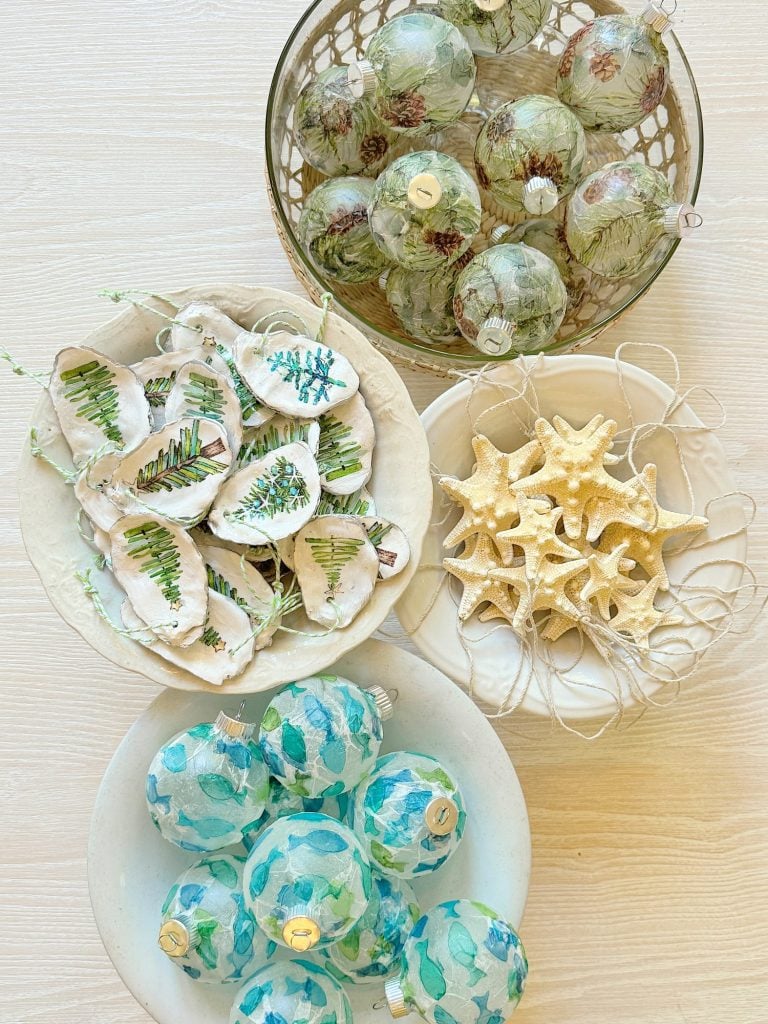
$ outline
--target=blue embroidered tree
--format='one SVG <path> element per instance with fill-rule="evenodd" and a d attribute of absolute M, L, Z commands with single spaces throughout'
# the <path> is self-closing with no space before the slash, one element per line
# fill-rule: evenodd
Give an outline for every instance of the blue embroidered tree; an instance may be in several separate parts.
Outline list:
<path fill-rule="evenodd" d="M 332 350 L 319 345 L 314 351 L 294 349 L 280 349 L 267 358 L 267 362 L 271 370 L 278 372 L 283 371 L 282 381 L 294 384 L 299 401 L 305 404 L 317 405 L 321 401 L 329 400 L 331 387 L 347 388 L 346 382 L 333 378 L 330 374 L 335 358 Z"/>

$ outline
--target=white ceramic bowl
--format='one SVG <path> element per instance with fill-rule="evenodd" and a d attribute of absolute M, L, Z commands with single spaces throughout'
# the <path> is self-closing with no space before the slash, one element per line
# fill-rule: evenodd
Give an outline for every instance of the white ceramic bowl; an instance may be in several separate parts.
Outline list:
<path fill-rule="evenodd" d="M 578 427 L 599 412 L 617 421 L 619 428 L 659 421 L 675 396 L 669 386 L 648 372 L 629 363 L 621 362 L 625 401 L 616 359 L 589 355 L 524 358 L 492 369 L 474 389 L 469 381 L 459 383 L 441 395 L 422 414 L 434 466 L 440 474 L 466 478 L 473 468 L 472 435 L 480 431 L 502 450 L 510 452 L 528 440 L 511 410 L 496 407 L 512 395 L 504 386 L 520 387 L 523 373 L 530 373 L 541 415 L 549 419 L 556 413 Z M 435 482 L 434 519 L 422 548 L 422 567 L 396 609 L 402 624 L 424 655 L 454 680 L 495 709 L 504 706 L 524 656 L 512 629 L 470 619 L 464 629 L 472 642 L 472 663 L 458 633 L 457 605 L 447 584 L 433 597 L 442 575 L 443 542 L 459 513 Z M 606 716 L 637 702 L 629 687 L 617 684 L 594 649 L 588 644 L 580 663 L 565 673 L 565 683 L 537 661 L 538 678 L 532 678 L 519 706 L 542 716 L 551 713 L 540 680 L 550 689 L 551 701 L 564 719 L 586 719 Z M 677 435 L 687 466 L 694 499 L 693 513 L 704 514 L 708 501 L 735 489 L 722 446 L 711 432 L 694 429 Z M 658 499 L 664 508 L 690 513 L 684 476 L 670 435 L 657 435 L 637 450 L 635 463 L 654 462 L 658 465 Z M 746 555 L 746 533 L 668 556 L 665 560 L 672 583 L 678 582 L 692 569 L 711 559 L 742 560 Z M 745 526 L 743 507 L 738 496 L 710 508 L 708 536 L 715 538 Z M 741 583 L 741 569 L 733 563 L 702 568 L 696 580 L 731 588 Z M 570 631 L 552 646 L 560 665 L 570 665 L 579 652 L 576 632 Z M 687 404 L 680 404 L 671 415 L 670 422 L 695 428 L 702 423 Z M 671 649 L 664 663 L 679 673 L 691 668 L 691 656 Z M 688 639 L 695 645 L 704 644 L 711 635 L 706 626 L 688 631 Z M 651 697 L 662 685 L 647 675 L 637 680 L 644 694 Z M 615 469 L 626 478 L 631 473 L 625 464 Z M 472 427 L 483 416 L 477 430 Z"/>
<path fill-rule="evenodd" d="M 278 631 L 271 646 L 259 652 L 243 674 L 223 684 L 225 693 L 251 693 L 319 671 L 370 636 L 386 617 L 414 573 L 430 516 L 432 493 L 429 472 L 429 456 L 423 428 L 404 385 L 392 365 L 356 330 L 335 314 L 329 315 L 324 339 L 350 359 L 360 377 L 360 388 L 373 418 L 377 436 L 370 489 L 380 514 L 398 524 L 406 532 L 413 556 L 410 565 L 397 577 L 377 583 L 372 599 L 349 627 L 319 636 L 302 636 Z M 161 659 L 139 643 L 116 633 L 97 613 L 74 574 L 93 563 L 94 552 L 82 538 L 76 526 L 77 503 L 71 490 L 49 466 L 33 457 L 25 445 L 19 471 L 20 517 L 24 545 L 56 610 L 96 650 L 119 666 L 146 676 L 161 684 L 181 689 L 219 690 Z M 321 310 L 307 301 L 271 288 L 222 285 L 199 285 L 166 296 L 178 307 L 193 300 L 210 301 L 247 328 L 274 310 L 292 310 L 301 315 L 313 333 L 320 327 Z M 154 337 L 165 322 L 150 312 L 131 306 L 82 341 L 122 363 L 132 363 L 156 352 Z M 47 443 L 46 453 L 66 465 L 70 455 L 46 392 L 35 407 L 31 422 Z M 95 577 L 113 621 L 119 622 L 120 591 L 110 576 Z M 316 633 L 319 629 L 302 618 L 291 624 Z M 172 309 L 155 299 L 145 301 L 168 313 Z"/>
<path fill-rule="evenodd" d="M 151 824 L 143 792 L 147 769 L 154 752 L 174 733 L 199 722 L 212 720 L 220 708 L 232 713 L 238 706 L 237 700 L 210 694 L 167 692 L 156 699 L 125 736 L 106 771 L 95 803 L 88 849 L 89 892 L 96 922 L 108 953 L 130 992 L 160 1024 L 225 1024 L 238 986 L 208 986 L 194 982 L 168 960 L 156 945 L 160 906 L 176 876 L 198 858 L 166 842 Z M 399 690 L 394 717 L 386 723 L 383 750 L 409 749 L 437 756 L 457 777 L 465 798 L 468 818 L 464 839 L 451 860 L 439 871 L 412 883 L 423 909 L 453 897 L 472 897 L 492 905 L 517 928 L 522 918 L 530 877 L 530 835 L 524 799 L 512 764 L 490 724 L 468 698 L 436 669 L 396 646 L 371 640 L 338 661 L 333 670 L 365 686 L 377 684 Z M 357 1024 L 389 1020 L 388 1011 L 372 1007 L 383 995 L 383 985 L 348 986 Z M 248 697 L 243 718 L 258 722 L 269 698 L 265 694 Z"/>

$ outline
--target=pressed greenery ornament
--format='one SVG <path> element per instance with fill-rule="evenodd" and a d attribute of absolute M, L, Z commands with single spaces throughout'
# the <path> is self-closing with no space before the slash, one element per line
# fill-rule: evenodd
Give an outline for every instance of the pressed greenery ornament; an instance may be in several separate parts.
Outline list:
<path fill-rule="evenodd" d="M 240 450 L 242 438 L 242 412 L 239 399 L 231 384 L 228 372 L 221 373 L 202 363 L 191 361 L 175 371 L 174 380 L 165 405 L 165 415 L 168 422 L 187 417 L 207 419 L 217 422 L 225 429 L 230 450 L 235 453 Z"/>
<path fill-rule="evenodd" d="M 362 396 L 358 391 L 350 400 L 335 407 L 319 417 L 319 443 L 316 455 L 322 488 L 327 492 L 344 495 L 356 492 L 367 482 L 371 475 L 375 434 L 373 422 Z"/>
<path fill-rule="evenodd" d="M 300 1022 L 304 1024 L 352 1024 L 352 1011 L 348 998 L 341 985 L 321 966 L 308 960 L 296 959 L 268 964 L 256 971 L 237 994 L 229 1018 L 229 1024 L 281 1024 L 285 1022 Z"/>
<path fill-rule="evenodd" d="M 329 628 L 345 628 L 371 599 L 377 577 L 379 564 L 376 550 L 369 538 L 364 525 L 354 519 L 333 515 L 324 515 L 311 520 L 296 536 L 293 560 L 306 614 L 311 620 Z"/>
<path fill-rule="evenodd" d="M 475 54 L 486 56 L 509 54 L 524 47 L 537 35 L 548 18 L 551 7 L 551 0 L 439 0 L 439 10 L 442 16 L 460 28 Z"/>
<path fill-rule="evenodd" d="M 318 421 L 295 419 L 276 414 L 268 423 L 256 428 L 250 428 L 246 431 L 235 462 L 235 468 L 241 468 L 265 456 L 270 452 L 287 444 L 297 441 L 304 442 L 316 455 L 319 441 L 320 427 Z"/>
<path fill-rule="evenodd" d="M 513 226 L 499 224 L 491 232 L 490 238 L 491 244 L 522 243 L 543 253 L 555 263 L 567 292 L 569 306 L 574 307 L 578 306 L 582 299 L 590 277 L 589 273 L 574 257 L 567 244 L 564 224 L 557 220 L 546 218 L 534 218 Z"/>
<path fill-rule="evenodd" d="M 416 338 L 429 344 L 453 341 L 461 337 L 453 313 L 453 296 L 456 279 L 459 273 L 476 254 L 469 248 L 464 254 L 448 267 L 441 266 L 428 271 L 416 271 L 404 267 L 394 266 L 388 271 L 382 283 L 390 307 L 406 332 Z"/>

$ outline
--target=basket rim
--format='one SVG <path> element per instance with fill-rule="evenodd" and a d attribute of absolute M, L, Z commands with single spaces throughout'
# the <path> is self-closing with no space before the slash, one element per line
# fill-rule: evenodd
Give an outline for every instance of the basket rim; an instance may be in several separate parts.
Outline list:
<path fill-rule="evenodd" d="M 291 47 L 309 18 L 326 0 L 312 0 L 292 29 L 279 55 L 270 85 L 265 116 L 265 164 L 272 204 L 293 254 L 320 291 L 332 293 L 337 310 L 360 329 L 386 340 L 386 346 L 411 354 L 410 358 L 418 363 L 434 361 L 458 364 L 471 368 L 496 363 L 507 363 L 522 353 L 511 352 L 501 356 L 489 356 L 479 351 L 448 353 L 414 339 L 405 339 L 369 321 L 365 315 L 353 308 L 337 293 L 332 284 L 322 278 L 305 253 L 286 214 L 275 174 L 270 130 L 273 120 L 279 79 L 286 64 Z M 536 351 L 546 355 L 584 345 L 620 319 L 636 302 L 646 294 L 666 267 L 679 246 L 681 239 L 675 239 L 647 281 L 608 315 L 567 338 Z M 698 158 L 692 176 L 690 202 L 694 205 L 698 197 L 703 169 L 704 137 L 703 117 L 700 96 L 689 60 L 676 34 L 670 30 L 666 35 L 668 40 L 672 40 L 686 72 L 694 102 L 698 140 Z M 669 90 L 674 92 L 674 82 L 670 82 Z"/>

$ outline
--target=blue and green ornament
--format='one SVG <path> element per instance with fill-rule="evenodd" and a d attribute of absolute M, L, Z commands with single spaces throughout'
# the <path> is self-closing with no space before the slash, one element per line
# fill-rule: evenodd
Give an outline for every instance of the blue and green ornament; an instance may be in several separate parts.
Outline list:
<path fill-rule="evenodd" d="M 258 929 L 252 916 L 245 906 L 242 889 L 244 859 L 220 852 L 205 858 L 184 871 L 173 884 L 163 905 L 158 940 L 159 948 L 190 977 L 204 983 L 242 982 L 254 965 L 264 963 L 274 954 L 278 946 Z"/>
<path fill-rule="evenodd" d="M 276 942 L 298 952 L 305 952 L 314 947 L 326 947 L 344 937 L 361 918 L 371 897 L 372 883 L 370 863 L 361 843 L 347 826 L 323 814 L 303 812 L 278 819 L 266 827 L 256 839 L 247 859 L 244 874 L 244 893 L 246 905 L 263 931 Z"/>
<path fill-rule="evenodd" d="M 269 791 L 265 810 L 261 817 L 244 833 L 242 841 L 246 851 L 250 851 L 257 836 L 265 826 L 280 817 L 303 812 L 321 813 L 340 821 L 346 821 L 350 793 L 346 792 L 326 797 L 303 797 L 288 790 L 275 778 L 270 778 Z"/>
<path fill-rule="evenodd" d="M 344 678 L 324 675 L 308 678 L 288 685 L 270 701 L 261 722 L 259 740 L 262 757 L 270 772 L 285 788 L 299 797 L 318 798 L 334 796 L 352 789 L 369 773 L 378 755 L 383 736 L 383 724 L 392 714 L 392 703 L 387 693 L 380 687 L 364 689 Z"/>
<path fill-rule="evenodd" d="M 413 878 L 437 870 L 451 857 L 460 844 L 466 825 L 466 814 L 463 797 L 452 775 L 434 757 L 413 752 L 399 751 L 380 757 L 369 777 L 362 781 L 353 794 L 349 808 L 349 823 L 364 846 L 374 868 L 385 874 Z"/>
<path fill-rule="evenodd" d="M 241 842 L 244 834 L 264 813 L 269 789 L 269 776 L 258 746 L 251 738 L 254 726 L 220 712 L 215 722 L 201 723 L 178 734 L 161 747 L 150 764 L 146 781 L 146 798 L 150 816 L 163 837 L 183 849 L 195 852 L 210 852 Z"/>
<path fill-rule="evenodd" d="M 431 1024 L 504 1024 L 517 1006 L 524 991 L 528 968 L 524 947 L 516 931 L 495 912 L 481 903 L 464 899 L 442 902 L 420 918 L 406 941 L 399 976 L 384 983 L 389 1011 L 395 1019 L 415 1012 Z"/>
<path fill-rule="evenodd" d="M 352 1010 L 347 996 L 340 984 L 320 965 L 301 959 L 266 964 L 254 973 L 237 993 L 229 1018 L 229 1024 L 352 1024 Z"/>

